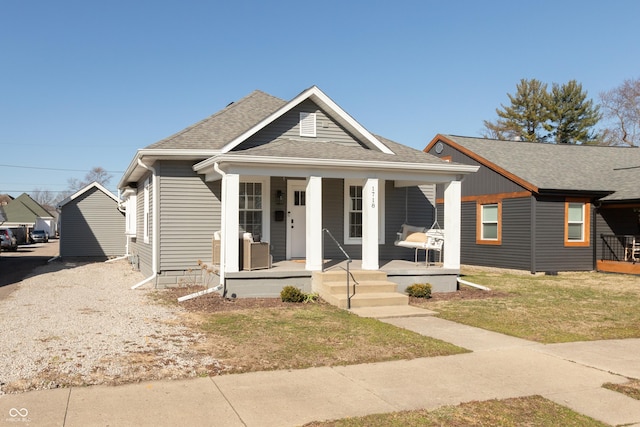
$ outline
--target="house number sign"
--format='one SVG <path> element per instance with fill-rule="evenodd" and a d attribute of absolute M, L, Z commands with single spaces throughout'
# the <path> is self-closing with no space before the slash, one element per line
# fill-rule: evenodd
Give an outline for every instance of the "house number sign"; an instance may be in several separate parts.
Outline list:
<path fill-rule="evenodd" d="M 376 207 L 375 202 L 375 195 L 376 195 L 375 191 L 375 187 L 372 186 L 371 189 L 371 198 L 372 196 L 371 208 L 375 208 Z"/>

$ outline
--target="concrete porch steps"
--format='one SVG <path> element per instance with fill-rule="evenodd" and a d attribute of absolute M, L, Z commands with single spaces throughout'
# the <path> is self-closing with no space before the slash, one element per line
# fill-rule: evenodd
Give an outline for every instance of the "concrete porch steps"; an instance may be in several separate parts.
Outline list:
<path fill-rule="evenodd" d="M 351 308 L 381 307 L 388 306 L 408 306 L 409 296 L 397 292 L 397 284 L 387 280 L 386 272 L 378 271 L 355 270 L 350 272 L 349 285 L 349 292 L 351 296 Z M 347 285 L 347 275 L 345 270 L 336 270 L 325 272 L 314 272 L 312 278 L 312 290 L 316 292 L 326 301 L 331 304 L 344 309 L 348 308 Z"/>

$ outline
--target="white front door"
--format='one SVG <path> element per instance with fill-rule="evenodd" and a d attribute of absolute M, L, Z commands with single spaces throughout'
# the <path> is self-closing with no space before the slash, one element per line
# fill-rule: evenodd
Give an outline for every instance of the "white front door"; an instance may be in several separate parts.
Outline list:
<path fill-rule="evenodd" d="M 287 259 L 305 258 L 306 254 L 306 181 L 296 180 L 287 180 L 287 244 Z"/>

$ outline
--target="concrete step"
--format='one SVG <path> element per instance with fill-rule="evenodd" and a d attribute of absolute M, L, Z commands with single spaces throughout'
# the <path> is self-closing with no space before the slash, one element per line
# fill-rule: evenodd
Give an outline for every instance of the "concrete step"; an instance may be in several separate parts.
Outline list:
<path fill-rule="evenodd" d="M 349 287 L 350 293 L 354 293 L 354 286 L 357 293 L 372 293 L 393 292 L 397 292 L 397 284 L 386 280 L 378 280 L 372 281 L 371 280 L 358 283 L 350 282 Z M 321 288 L 327 292 L 335 295 L 346 294 L 347 285 L 345 281 L 324 282 Z"/>
<path fill-rule="evenodd" d="M 346 270 L 329 270 L 331 271 L 319 272 L 314 272 L 312 276 L 313 281 L 319 284 L 326 282 L 342 281 L 346 280 Z M 350 273 L 351 278 L 349 279 L 359 282 L 371 280 L 386 280 L 387 276 L 385 272 L 381 271 L 367 270 L 351 270 Z"/>
<path fill-rule="evenodd" d="M 386 292 L 382 293 L 355 294 L 351 298 L 351 308 L 368 307 L 393 306 L 407 306 L 409 300 L 408 296 L 398 293 L 393 293 Z M 345 295 L 322 295 L 321 295 L 325 301 L 340 308 L 346 309 L 348 305 L 346 293 Z"/>

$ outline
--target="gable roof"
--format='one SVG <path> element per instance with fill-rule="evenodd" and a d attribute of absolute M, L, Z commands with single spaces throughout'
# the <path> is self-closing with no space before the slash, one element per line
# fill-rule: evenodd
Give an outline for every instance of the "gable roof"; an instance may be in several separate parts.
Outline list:
<path fill-rule="evenodd" d="M 45 209 L 27 194 L 25 193 L 12 200 L 8 204 L 4 206 L 4 210 L 7 222 L 14 223 L 34 223 L 37 218 L 53 218 L 52 214 Z"/>
<path fill-rule="evenodd" d="M 548 191 L 575 191 L 601 193 L 603 200 L 629 200 L 640 199 L 640 153 L 640 148 L 536 143 L 501 140 L 438 134 L 424 150 L 429 151 L 439 139 L 475 160 L 479 163 L 503 175 L 529 190 L 538 193 Z"/>
<path fill-rule="evenodd" d="M 337 166 L 342 161 L 369 162 L 359 167 L 376 167 L 381 163 L 418 165 L 423 171 L 427 164 L 433 166 L 430 171 L 452 175 L 474 172 L 478 168 L 445 162 L 432 155 L 402 145 L 372 134 L 355 120 L 318 88 L 313 85 L 288 102 L 259 91 L 254 92 L 207 118 L 169 137 L 138 151 L 118 184 L 121 189 L 141 179 L 148 171 L 156 159 L 200 161 L 193 168 L 199 173 L 204 173 L 213 168 L 213 164 L 223 159 L 229 161 L 241 159 L 250 163 L 276 162 L 280 159 L 284 159 L 282 164 L 291 164 L 292 159 L 306 159 L 308 164 L 316 163 L 327 168 L 327 160 L 335 160 L 333 164 Z M 311 101 L 361 143 L 361 149 L 327 141 L 306 142 L 296 139 L 280 138 L 263 145 L 239 150 L 234 150 L 242 143 L 305 101 Z"/>
<path fill-rule="evenodd" d="M 95 189 L 102 192 L 109 197 L 116 203 L 119 202 L 118 198 L 112 193 L 99 183 L 94 181 L 93 183 L 89 184 L 63 200 L 57 205 L 57 208 L 60 208 L 77 198 L 83 195 L 93 189 Z"/>
<path fill-rule="evenodd" d="M 232 102 L 223 109 L 171 136 L 148 146 L 146 149 L 197 149 L 220 150 L 231 141 L 237 138 L 249 128 L 255 126 L 278 109 L 285 105 L 286 101 L 275 97 L 257 90 L 236 102 Z"/>
<path fill-rule="evenodd" d="M 392 151 L 348 114 L 316 86 L 312 87 L 304 91 L 260 122 L 251 127 L 223 147 L 222 152 L 227 152 L 239 145 L 242 142 L 279 118 L 289 111 L 308 99 L 311 100 L 346 129 L 356 136 L 370 148 L 379 150 L 384 153 L 393 155 Z"/>

